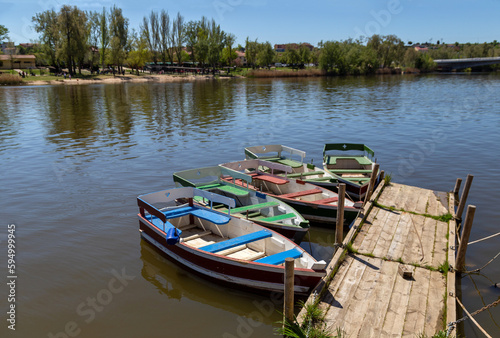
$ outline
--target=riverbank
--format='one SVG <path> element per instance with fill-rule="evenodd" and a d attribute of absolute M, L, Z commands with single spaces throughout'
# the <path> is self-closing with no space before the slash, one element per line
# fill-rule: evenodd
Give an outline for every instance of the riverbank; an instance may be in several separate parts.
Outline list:
<path fill-rule="evenodd" d="M 93 78 L 65 78 L 46 80 L 42 80 L 43 76 L 39 77 L 34 77 L 36 80 L 31 80 L 32 78 L 23 81 L 23 85 L 78 85 L 102 83 L 106 84 L 123 83 L 131 82 L 129 83 L 151 82 L 164 83 L 173 82 L 196 81 L 205 81 L 214 79 L 214 76 L 210 75 L 169 75 L 165 74 L 161 75 L 127 75 L 121 76 L 97 76 Z M 217 77 L 221 79 L 228 78 L 230 77 Z"/>

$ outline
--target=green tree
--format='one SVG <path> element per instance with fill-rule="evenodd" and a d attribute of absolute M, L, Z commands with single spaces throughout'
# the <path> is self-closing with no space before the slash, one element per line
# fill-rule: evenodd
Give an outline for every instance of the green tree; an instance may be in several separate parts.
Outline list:
<path fill-rule="evenodd" d="M 37 13 L 33 18 L 32 16 L 32 21 L 34 24 L 34 28 L 37 33 L 41 34 L 40 39 L 42 46 L 42 51 L 47 59 L 49 64 L 53 66 L 58 70 L 60 69 L 59 61 L 56 54 L 56 50 L 58 46 L 60 38 L 59 27 L 58 29 L 57 13 L 53 10 L 48 10 L 41 13 Z"/>
<path fill-rule="evenodd" d="M 118 67 L 118 71 L 122 73 L 122 67 L 127 55 L 126 54 L 126 49 L 128 41 L 128 20 L 124 17 L 120 8 L 115 7 L 114 5 L 111 9 L 110 18 L 110 33 L 111 39 L 110 43 L 111 51 L 111 55 L 110 53 L 112 63 Z"/>
<path fill-rule="evenodd" d="M 300 59 L 299 63 L 304 64 L 309 64 L 311 59 L 311 53 L 310 49 L 306 46 L 305 45 L 301 45 L 298 50 L 299 58 Z"/>
<path fill-rule="evenodd" d="M 175 52 L 176 57 L 178 66 L 182 66 L 183 58 L 183 44 L 185 39 L 184 28 L 184 20 L 179 11 L 176 17 L 173 22 L 172 31 L 173 32 L 172 37 L 173 37 L 172 41 L 172 45 Z"/>
<path fill-rule="evenodd" d="M 258 44 L 257 39 L 254 41 L 250 41 L 248 37 L 246 38 L 245 49 L 245 56 L 247 60 L 247 66 L 251 65 L 253 69 L 254 68 L 255 68 L 257 54 L 258 52 Z"/>
<path fill-rule="evenodd" d="M 161 43 L 160 36 L 160 26 L 157 12 L 151 11 L 149 18 L 146 15 L 143 19 L 143 22 L 141 26 L 141 35 L 144 36 L 148 44 L 149 51 L 155 64 L 157 63 Z"/>
<path fill-rule="evenodd" d="M 296 67 L 301 63 L 300 56 L 297 49 L 296 49 L 291 46 L 287 46 L 284 53 L 283 54 L 282 59 L 290 66 L 291 64 L 294 69 Z"/>
<path fill-rule="evenodd" d="M 171 32 L 170 17 L 168 13 L 163 9 L 160 14 L 159 23 L 159 28 L 158 33 L 156 38 L 159 40 L 159 50 L 163 64 L 166 64 L 167 57 L 172 64 L 173 60 L 173 55 L 171 43 L 171 39 L 170 32 Z"/>
<path fill-rule="evenodd" d="M 258 45 L 258 50 L 256 58 L 256 62 L 258 66 L 263 67 L 267 67 L 270 69 L 271 64 L 273 61 L 275 57 L 275 52 L 270 43 L 271 42 L 267 42 Z"/>
<path fill-rule="evenodd" d="M 91 70 L 93 70 L 95 65 L 99 63 L 99 54 L 97 53 L 99 41 L 100 31 L 100 15 L 98 11 L 94 11 L 87 12 L 89 35 L 88 33 L 89 55 L 88 59 L 90 66 Z"/>
<path fill-rule="evenodd" d="M 57 51 L 61 58 L 66 61 L 66 66 L 70 75 L 74 74 L 76 69 L 77 63 L 81 71 L 81 65 L 87 48 L 86 21 L 85 13 L 81 11 L 75 6 L 63 5 L 57 17 L 57 21 L 61 39 L 60 45 Z"/>
<path fill-rule="evenodd" d="M 100 29 L 99 33 L 100 51 L 100 55 L 102 67 L 103 69 L 105 68 L 106 56 L 106 50 L 109 45 L 110 41 L 110 37 L 109 28 L 107 23 L 107 19 L 108 17 L 105 9 L 103 6 L 103 10 L 99 18 L 99 23 Z"/>
<path fill-rule="evenodd" d="M 216 66 L 220 59 L 222 51 L 224 47 L 225 33 L 215 21 L 216 20 L 212 19 L 209 25 L 208 45 L 208 49 L 207 58 L 208 62 L 212 67 L 215 72 Z"/>
<path fill-rule="evenodd" d="M 0 26 L 0 43 L 2 43 L 4 39 L 8 39 L 8 35 L 9 31 L 8 30 L 5 26 L 1 25 Z"/>
<path fill-rule="evenodd" d="M 236 39 L 235 35 L 230 33 L 226 34 L 224 44 L 225 42 L 225 48 L 223 49 L 228 51 L 223 55 L 223 60 L 226 61 L 229 66 L 232 66 L 232 62 L 237 56 L 235 52 L 234 53 L 232 47 Z"/>
<path fill-rule="evenodd" d="M 132 49 L 129 53 L 127 59 L 128 64 L 131 68 L 136 70 L 138 76 L 139 74 L 139 69 L 143 68 L 150 57 L 148 49 L 148 44 L 144 36 L 138 34 L 133 30 L 130 37 Z"/>

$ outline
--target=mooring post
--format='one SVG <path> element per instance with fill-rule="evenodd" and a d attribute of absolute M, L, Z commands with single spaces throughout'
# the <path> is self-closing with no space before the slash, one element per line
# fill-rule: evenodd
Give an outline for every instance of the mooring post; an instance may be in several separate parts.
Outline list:
<path fill-rule="evenodd" d="M 380 175 L 380 181 L 383 181 L 385 177 L 385 171 L 383 170 L 381 170 Z"/>
<path fill-rule="evenodd" d="M 471 185 L 474 176 L 469 174 L 467 177 L 464 188 L 462 192 L 462 196 L 460 197 L 459 204 L 456 214 L 456 219 L 460 219 L 462 218 L 462 214 L 465 207 L 466 202 Z"/>
<path fill-rule="evenodd" d="M 453 193 L 457 198 L 458 196 L 458 195 L 462 181 L 462 179 L 461 178 L 457 178 L 455 187 L 454 188 Z"/>
<path fill-rule="evenodd" d="M 375 163 L 371 176 L 367 192 L 366 193 L 364 203 L 365 204 L 370 200 L 372 192 L 373 192 L 376 178 L 379 168 L 379 164 L 377 163 Z"/>
<path fill-rule="evenodd" d="M 477 206 L 469 205 L 467 209 L 465 220 L 461 236 L 461 239 L 458 250 L 456 262 L 456 269 L 461 272 L 465 270 L 465 257 L 469 240 L 471 229 L 476 208 Z"/>
<path fill-rule="evenodd" d="M 284 318 L 285 316 L 284 326 L 286 322 L 292 323 L 294 319 L 294 259 L 290 257 L 285 259 L 285 276 L 284 299 Z"/>
<path fill-rule="evenodd" d="M 346 187 L 345 183 L 340 183 L 338 186 L 338 200 L 337 207 L 336 230 L 336 237 L 335 242 L 336 246 L 341 246 L 343 242 L 343 233 L 344 217 L 344 213 L 345 195 Z"/>

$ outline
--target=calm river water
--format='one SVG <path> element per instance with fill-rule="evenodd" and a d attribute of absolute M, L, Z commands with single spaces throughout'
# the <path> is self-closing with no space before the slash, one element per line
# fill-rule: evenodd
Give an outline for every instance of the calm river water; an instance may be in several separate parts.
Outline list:
<path fill-rule="evenodd" d="M 172 173 L 179 170 L 211 165 L 244 158 L 244 146 L 267 144 L 283 144 L 306 151 L 308 160 L 320 165 L 323 145 L 329 142 L 362 142 L 374 149 L 381 168 L 397 182 L 442 191 L 452 191 L 457 177 L 475 176 L 468 202 L 477 206 L 471 241 L 500 231 L 500 167 L 496 159 L 500 156 L 500 75 L 453 74 L 446 75 L 333 78 L 278 80 L 223 80 L 157 84 L 135 84 L 17 87 L 0 87 L 0 102 L 1 258 L 2 284 L 0 296 L 4 318 L 8 310 L 7 291 L 7 225 L 15 224 L 16 296 L 16 332 L 9 330 L 5 319 L 0 330 L 3 337 L 272 337 L 282 306 L 279 300 L 226 289 L 200 279 L 170 263 L 139 238 L 136 197 L 141 194 L 173 187 Z M 463 299 L 467 308 L 472 311 L 499 299 L 500 289 L 491 285 L 500 282 L 500 262 L 499 258 L 483 270 L 483 274 L 462 278 Z M 499 252 L 500 237 L 469 246 L 467 261 L 469 269 L 480 267 Z M 311 243 L 302 244 L 320 258 L 328 258 L 332 250 L 319 244 L 334 238 L 332 230 L 318 228 L 311 231 Z M 476 318 L 493 336 L 500 336 L 500 306 L 479 314 Z M 466 337 L 482 337 L 478 330 L 466 322 Z"/>

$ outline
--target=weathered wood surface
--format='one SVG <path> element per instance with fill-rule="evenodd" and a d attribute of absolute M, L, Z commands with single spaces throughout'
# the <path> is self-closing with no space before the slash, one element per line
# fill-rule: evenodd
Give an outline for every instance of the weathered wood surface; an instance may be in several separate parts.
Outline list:
<path fill-rule="evenodd" d="M 451 292 L 454 296 L 455 285 L 446 281 L 446 276 L 435 269 L 454 256 L 448 253 L 448 244 L 455 241 L 448 239 L 448 223 L 439 221 L 429 216 L 439 216 L 449 212 L 447 193 L 436 193 L 429 190 L 392 183 L 384 188 L 359 230 L 353 244 L 354 253 L 347 255 L 319 301 L 319 305 L 326 313 L 325 318 L 328 328 L 334 333 L 339 327 L 350 337 L 414 337 L 420 334 L 431 336 L 438 331 L 444 329 L 443 322 L 455 319 L 455 309 L 450 296 L 443 297 Z M 397 272 L 401 262 L 415 266 L 412 278 L 404 278 Z M 445 311 L 445 298 L 452 313 L 447 312 L 447 318 L 443 318 Z"/>

